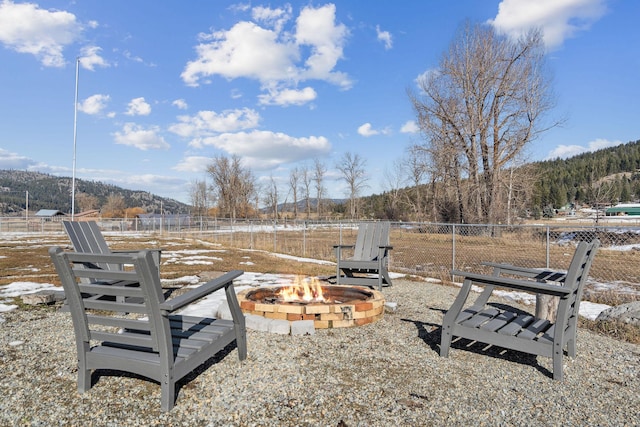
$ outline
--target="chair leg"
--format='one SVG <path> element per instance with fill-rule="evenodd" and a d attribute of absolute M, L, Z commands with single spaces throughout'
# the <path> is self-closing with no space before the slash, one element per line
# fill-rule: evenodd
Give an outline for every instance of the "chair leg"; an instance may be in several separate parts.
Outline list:
<path fill-rule="evenodd" d="M 91 370 L 84 369 L 80 369 L 80 367 L 79 366 L 78 373 L 78 390 L 81 394 L 87 391 L 91 388 Z"/>
<path fill-rule="evenodd" d="M 175 401 L 175 393 L 176 385 L 174 381 L 163 381 L 161 384 L 161 409 L 168 412 L 174 407 Z"/>
<path fill-rule="evenodd" d="M 563 350 L 561 344 L 554 344 L 554 350 L 552 358 L 553 358 L 553 379 L 559 381 L 563 380 Z"/>
<path fill-rule="evenodd" d="M 452 341 L 452 335 L 449 327 L 446 327 L 443 323 L 441 335 L 440 356 L 443 357 L 448 357 L 449 353 L 450 346 Z"/>
<path fill-rule="evenodd" d="M 82 393 L 89 390 L 92 386 L 91 379 L 91 369 L 87 369 L 86 359 L 86 355 L 90 350 L 89 343 L 82 343 L 77 346 L 78 356 L 78 391 Z"/>

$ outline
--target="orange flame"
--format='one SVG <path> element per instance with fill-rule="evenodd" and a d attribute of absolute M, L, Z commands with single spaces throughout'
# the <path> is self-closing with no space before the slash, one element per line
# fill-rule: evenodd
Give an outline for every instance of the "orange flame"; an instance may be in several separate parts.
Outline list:
<path fill-rule="evenodd" d="M 284 301 L 287 302 L 322 302 L 326 301 L 323 295 L 322 286 L 316 278 L 303 278 L 300 276 L 296 276 L 295 283 L 291 286 L 282 288 L 277 295 Z"/>

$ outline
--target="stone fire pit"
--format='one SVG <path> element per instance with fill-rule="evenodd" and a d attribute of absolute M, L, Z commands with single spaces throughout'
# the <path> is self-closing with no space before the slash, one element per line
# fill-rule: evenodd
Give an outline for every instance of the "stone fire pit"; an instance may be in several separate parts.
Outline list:
<path fill-rule="evenodd" d="M 384 313 L 384 297 L 381 292 L 364 287 L 355 286 L 317 285 L 317 292 L 322 296 L 323 300 L 318 300 L 313 297 L 308 300 L 285 301 L 282 296 L 282 291 L 292 287 L 282 286 L 273 286 L 249 289 L 244 290 L 238 293 L 238 300 L 243 313 L 258 315 L 270 319 L 285 320 L 292 322 L 303 320 L 313 320 L 315 329 L 336 328 L 358 326 L 374 322 L 382 318 Z"/>

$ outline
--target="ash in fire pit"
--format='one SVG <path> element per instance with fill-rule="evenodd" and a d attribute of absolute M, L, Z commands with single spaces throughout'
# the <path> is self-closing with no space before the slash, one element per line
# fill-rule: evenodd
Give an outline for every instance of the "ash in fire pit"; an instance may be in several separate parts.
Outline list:
<path fill-rule="evenodd" d="M 321 285 L 316 281 L 307 280 L 298 280 L 297 285 L 289 286 L 278 286 L 244 290 L 238 294 L 239 303 L 243 312 L 262 316 L 266 318 L 292 321 L 305 320 L 313 320 L 315 328 L 333 328 L 357 326 L 371 323 L 382 318 L 384 311 L 384 298 L 381 292 L 358 286 Z"/>

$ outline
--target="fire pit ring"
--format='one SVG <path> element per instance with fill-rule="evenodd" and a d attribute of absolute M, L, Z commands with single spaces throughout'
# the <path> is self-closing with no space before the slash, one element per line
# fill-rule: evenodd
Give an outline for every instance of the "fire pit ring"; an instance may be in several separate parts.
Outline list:
<path fill-rule="evenodd" d="M 268 286 L 257 288 L 246 289 L 238 293 L 237 297 L 241 308 L 244 313 L 258 315 L 270 319 L 286 320 L 291 322 L 302 320 L 313 320 L 315 329 L 339 328 L 365 325 L 379 320 L 383 317 L 385 299 L 381 292 L 360 286 L 322 285 L 322 291 L 328 301 L 312 301 L 308 302 L 296 301 L 284 301 L 278 296 L 282 289 L 289 286 Z"/>

